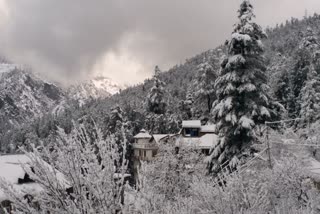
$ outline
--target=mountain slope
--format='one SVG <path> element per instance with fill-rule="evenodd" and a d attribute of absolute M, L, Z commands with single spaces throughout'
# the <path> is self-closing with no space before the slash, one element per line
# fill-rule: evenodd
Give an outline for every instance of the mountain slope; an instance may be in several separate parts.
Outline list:
<path fill-rule="evenodd" d="M 110 79 L 105 77 L 99 76 L 85 82 L 73 85 L 68 89 L 68 97 L 71 99 L 78 101 L 80 105 L 83 105 L 87 100 L 91 99 L 106 98 L 111 96 L 117 93 L 121 90 L 121 87 L 119 86 Z"/>
<path fill-rule="evenodd" d="M 27 72 L 15 65 L 11 64 L 0 64 L 0 115 L 1 121 L 9 121 L 12 125 L 29 120 L 35 116 L 40 116 L 44 112 L 46 112 L 61 101 L 64 96 L 63 91 L 55 85 L 39 79 L 29 72 Z"/>

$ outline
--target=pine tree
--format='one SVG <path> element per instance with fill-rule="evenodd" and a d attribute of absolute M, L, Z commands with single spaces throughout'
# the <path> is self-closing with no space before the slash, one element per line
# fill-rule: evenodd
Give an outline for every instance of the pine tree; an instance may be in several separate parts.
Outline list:
<path fill-rule="evenodd" d="M 300 114 L 300 118 L 302 119 L 301 123 L 303 124 L 308 123 L 306 124 L 311 124 L 318 120 L 320 116 L 320 79 L 319 74 L 316 70 L 314 64 L 312 64 L 309 73 L 308 71 L 307 79 L 305 85 L 302 89 L 300 95 L 300 103 L 301 107 Z"/>
<path fill-rule="evenodd" d="M 111 133 L 115 133 L 121 127 L 124 120 L 123 112 L 120 106 L 114 106 L 116 107 L 112 108 L 110 115 L 109 126 L 109 130 Z"/>
<path fill-rule="evenodd" d="M 219 132 L 219 140 L 216 146 L 212 149 L 211 156 L 212 160 L 210 166 L 211 172 L 219 172 L 221 164 L 227 164 L 231 169 L 235 169 L 242 161 L 246 156 L 250 155 L 250 146 L 256 139 L 254 129 L 265 123 L 266 120 L 270 120 L 276 113 L 272 108 L 272 103 L 268 91 L 265 61 L 262 55 L 264 51 L 261 39 L 266 37 L 260 26 L 253 22 L 254 15 L 253 12 L 253 7 L 249 1 L 245 0 L 241 4 L 238 17 L 240 21 L 235 26 L 231 41 L 228 44 L 228 58 L 222 61 L 220 74 L 215 83 L 217 98 L 213 105 L 213 117 L 217 125 Z"/>
<path fill-rule="evenodd" d="M 293 117 L 298 117 L 300 114 L 301 108 L 300 99 L 302 91 L 302 89 L 305 85 L 308 77 L 308 73 L 313 71 L 312 70 L 312 62 L 313 56 L 315 52 L 319 47 L 318 40 L 313 31 L 310 27 L 308 27 L 306 32 L 305 32 L 303 37 L 299 46 L 299 48 L 295 55 L 295 60 L 296 62 L 290 76 L 291 82 L 293 88 L 294 100 L 296 104 L 295 109 L 295 113 L 294 111 Z"/>
<path fill-rule="evenodd" d="M 217 75 L 213 67 L 208 61 L 208 60 L 204 58 L 202 63 L 198 66 L 198 71 L 195 84 L 195 94 L 199 100 L 206 100 L 206 104 L 209 113 L 211 110 L 213 101 L 215 100 L 215 92 L 214 83 L 217 77 Z"/>
<path fill-rule="evenodd" d="M 159 79 L 159 75 L 160 71 L 157 65 L 155 68 L 155 74 L 153 78 L 154 82 L 154 84 L 149 93 L 147 99 L 147 111 L 156 114 L 164 114 L 166 110 L 166 103 L 164 99 L 164 93 L 165 95 L 164 86 L 166 84 Z"/>
<path fill-rule="evenodd" d="M 274 94 L 278 102 L 279 102 L 283 105 L 286 110 L 287 116 L 290 118 L 295 118 L 295 112 L 296 106 L 292 83 L 291 84 L 290 77 L 290 71 L 288 68 L 288 64 L 290 64 L 291 60 L 285 57 L 284 57 L 278 62 L 276 62 L 274 66 L 271 66 L 270 70 L 277 75 L 276 79 L 273 86 L 274 90 Z"/>
<path fill-rule="evenodd" d="M 188 89 L 186 96 L 186 99 L 181 101 L 180 104 L 180 110 L 182 113 L 182 119 L 187 120 L 192 119 L 194 115 L 194 111 L 193 107 L 194 103 L 193 94 L 191 90 L 192 89 Z"/>

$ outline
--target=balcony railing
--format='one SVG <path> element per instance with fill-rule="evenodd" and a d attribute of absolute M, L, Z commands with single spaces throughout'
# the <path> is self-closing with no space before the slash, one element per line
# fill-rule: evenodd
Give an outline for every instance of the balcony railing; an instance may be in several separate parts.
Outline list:
<path fill-rule="evenodd" d="M 143 143 L 135 143 L 134 145 L 133 143 L 133 148 L 136 149 L 158 149 L 158 145 L 154 144 L 146 143 L 141 144 Z"/>

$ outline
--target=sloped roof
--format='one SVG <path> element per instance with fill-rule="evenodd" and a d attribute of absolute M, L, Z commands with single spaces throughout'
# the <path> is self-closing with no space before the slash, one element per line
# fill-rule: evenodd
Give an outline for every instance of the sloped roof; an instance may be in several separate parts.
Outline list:
<path fill-rule="evenodd" d="M 200 138 L 200 142 L 199 147 L 204 148 L 210 148 L 216 145 L 218 141 L 218 136 L 214 134 L 206 134 Z"/>
<path fill-rule="evenodd" d="M 182 127 L 185 128 L 200 128 L 201 126 L 201 121 L 199 120 L 185 120 L 187 121 L 182 121 Z"/>
<path fill-rule="evenodd" d="M 13 185 L 14 189 L 19 192 L 23 192 L 33 193 L 41 191 L 41 189 L 40 185 L 34 183 L 18 185 L 18 180 L 20 179 L 18 178 L 23 179 L 25 175 L 26 174 L 21 165 L 22 164 L 26 164 L 31 161 L 30 160 L 26 155 L 3 155 L 5 156 L 0 156 L 0 178 L 3 179 L 9 183 Z M 6 200 L 8 199 L 4 192 L 3 193 L 1 189 L 0 192 L 0 201 Z"/>
<path fill-rule="evenodd" d="M 218 141 L 218 136 L 215 134 L 206 134 L 200 138 L 195 138 L 197 137 L 191 138 L 189 137 L 185 138 L 181 136 L 177 139 L 176 144 L 176 146 L 192 146 L 199 149 L 209 149 L 216 145 Z"/>
<path fill-rule="evenodd" d="M 216 130 L 216 125 L 212 125 L 214 124 L 210 125 L 201 126 L 201 128 L 200 132 L 210 133 L 214 133 Z"/>
<path fill-rule="evenodd" d="M 30 158 L 26 155 L 23 154 L 19 155 L 6 155 L 0 156 L 0 178 L 11 184 L 15 190 L 23 195 L 27 193 L 32 195 L 34 194 L 38 194 L 43 190 L 41 186 L 39 184 L 35 183 L 30 183 L 20 184 L 18 183 L 19 179 L 24 179 L 26 173 L 25 172 L 23 168 L 23 165 L 27 165 L 31 162 Z M 68 183 L 63 174 L 59 172 L 56 172 L 57 178 L 61 184 L 66 186 L 66 188 L 69 187 L 67 183 Z M 8 199 L 6 195 L 3 191 L 0 190 L 0 202 Z M 46 166 L 51 167 L 50 165 L 43 161 L 44 162 Z"/>
<path fill-rule="evenodd" d="M 135 135 L 134 138 L 137 139 L 151 139 L 152 137 L 146 130 L 142 129 L 139 134 Z"/>
<path fill-rule="evenodd" d="M 156 143 L 159 144 L 161 140 L 167 137 L 172 137 L 178 134 L 155 134 L 152 136 Z"/>
<path fill-rule="evenodd" d="M 153 137 L 156 143 L 159 143 L 161 139 L 165 138 L 166 137 L 170 135 L 167 134 L 154 134 Z"/>

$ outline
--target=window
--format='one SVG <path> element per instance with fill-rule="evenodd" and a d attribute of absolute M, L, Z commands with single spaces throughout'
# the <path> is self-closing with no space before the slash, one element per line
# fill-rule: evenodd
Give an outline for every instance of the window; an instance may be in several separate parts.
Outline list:
<path fill-rule="evenodd" d="M 146 150 L 139 150 L 139 157 L 143 158 L 146 157 Z"/>
<path fill-rule="evenodd" d="M 199 129 L 195 128 L 185 128 L 185 136 L 188 137 L 199 137 Z"/>

